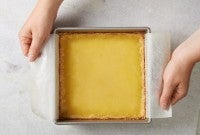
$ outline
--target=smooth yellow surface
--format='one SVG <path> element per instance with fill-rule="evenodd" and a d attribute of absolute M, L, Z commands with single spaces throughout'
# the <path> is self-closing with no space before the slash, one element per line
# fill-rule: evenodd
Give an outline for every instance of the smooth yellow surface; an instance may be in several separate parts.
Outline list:
<path fill-rule="evenodd" d="M 117 33 L 113 34 L 109 33 L 99 33 L 81 34 L 75 33 L 77 34 L 61 34 L 60 37 L 60 118 L 69 119 L 84 119 L 93 118 L 102 119 L 130 118 L 139 119 L 145 117 L 145 101 L 144 78 L 144 43 L 143 34 L 125 33 Z"/>

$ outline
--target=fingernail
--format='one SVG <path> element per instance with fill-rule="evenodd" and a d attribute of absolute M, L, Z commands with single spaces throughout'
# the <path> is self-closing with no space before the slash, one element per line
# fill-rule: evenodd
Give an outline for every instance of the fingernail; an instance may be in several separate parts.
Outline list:
<path fill-rule="evenodd" d="M 34 55 L 30 54 L 29 56 L 28 54 L 29 61 L 32 62 L 33 62 L 35 58 Z"/>

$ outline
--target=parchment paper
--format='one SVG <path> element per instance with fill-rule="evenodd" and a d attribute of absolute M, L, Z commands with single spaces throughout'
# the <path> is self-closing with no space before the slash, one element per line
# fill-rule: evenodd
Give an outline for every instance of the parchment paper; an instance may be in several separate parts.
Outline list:
<path fill-rule="evenodd" d="M 150 34 L 146 34 L 146 66 L 147 64 L 146 69 L 147 73 L 146 78 L 146 84 L 147 92 L 149 92 L 149 99 L 148 97 L 149 103 L 149 117 L 152 118 L 157 118 L 172 117 L 172 111 L 171 106 L 168 111 L 161 109 L 161 107 L 159 105 L 159 100 L 160 94 L 162 90 L 162 76 L 164 69 L 170 58 L 171 51 L 170 42 L 170 37 L 169 33 L 152 33 Z"/>
<path fill-rule="evenodd" d="M 56 97 L 57 92 L 56 91 L 56 86 L 55 81 L 56 83 L 55 77 L 56 79 L 55 72 L 56 72 L 55 65 L 56 65 L 55 60 L 56 57 L 55 50 L 56 49 L 55 44 L 56 35 L 51 35 L 43 50 L 41 57 L 37 60 L 31 64 L 31 70 L 33 81 L 35 87 L 32 89 L 31 98 L 32 109 L 35 114 L 42 118 L 52 121 L 56 120 L 57 114 L 56 110 L 58 109 L 56 105 L 57 102 Z M 170 38 L 169 34 L 165 33 L 154 33 L 152 34 L 146 34 L 146 42 L 145 40 L 146 45 L 145 50 L 146 48 L 146 64 L 147 64 L 146 68 L 147 72 L 146 77 L 146 87 L 148 92 L 147 99 L 147 110 L 149 118 L 163 118 L 172 116 L 172 111 L 171 106 L 168 111 L 162 110 L 159 105 L 158 99 L 160 91 L 162 87 L 162 74 L 165 67 L 170 57 Z"/>

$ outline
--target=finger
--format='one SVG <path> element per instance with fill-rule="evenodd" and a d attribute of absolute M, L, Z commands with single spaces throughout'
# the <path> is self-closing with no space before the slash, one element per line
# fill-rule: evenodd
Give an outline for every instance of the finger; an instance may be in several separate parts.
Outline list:
<path fill-rule="evenodd" d="M 171 99 L 173 92 L 176 87 L 176 84 L 171 81 L 169 82 L 165 82 L 165 81 L 164 79 L 164 84 L 162 94 L 161 92 L 160 103 L 161 108 L 165 109 L 166 111 L 168 109 L 170 105 Z"/>
<path fill-rule="evenodd" d="M 28 54 L 29 49 L 32 41 L 32 39 L 27 37 L 22 36 L 18 37 L 20 38 L 20 42 L 22 51 L 25 56 L 29 55 Z"/>
<path fill-rule="evenodd" d="M 181 86 L 181 83 L 174 92 L 172 96 L 171 104 L 173 105 L 176 104 L 176 103 L 187 95 L 187 87 L 183 86 Z"/>
<path fill-rule="evenodd" d="M 42 37 L 33 36 L 33 39 L 29 50 L 28 55 L 29 61 L 31 61 L 31 62 L 35 60 L 39 55 L 44 42 L 44 38 Z"/>
<path fill-rule="evenodd" d="M 21 28 L 23 29 L 18 33 L 19 38 L 22 51 L 25 56 L 29 55 L 28 54 L 28 51 L 30 47 L 32 40 L 32 35 L 29 29 L 25 28 Z"/>

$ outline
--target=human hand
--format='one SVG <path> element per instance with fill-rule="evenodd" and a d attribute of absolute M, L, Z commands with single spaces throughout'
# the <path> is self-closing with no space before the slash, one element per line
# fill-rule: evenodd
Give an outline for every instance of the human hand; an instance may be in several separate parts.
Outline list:
<path fill-rule="evenodd" d="M 163 77 L 163 90 L 161 94 L 160 101 L 160 105 L 164 110 L 168 109 L 170 105 L 174 105 L 176 103 L 181 99 L 187 95 L 189 84 L 191 72 L 195 63 L 191 61 L 191 60 L 184 56 L 184 51 L 188 51 L 181 48 L 183 47 L 179 47 L 179 48 L 175 50 L 175 51 L 172 55 L 171 59 L 167 65 L 164 72 Z"/>
<path fill-rule="evenodd" d="M 56 0 L 55 1 L 49 0 L 39 0 L 36 6 L 22 28 L 19 33 L 19 38 L 23 54 L 30 59 L 28 60 L 30 61 L 34 61 L 40 54 L 40 52 L 43 47 L 44 43 L 50 34 L 54 21 L 56 17 L 58 8 L 61 3 L 61 0 L 58 0 L 57 1 L 57 5 L 55 4 Z M 58 2 L 59 1 L 60 1 L 60 3 Z"/>
<path fill-rule="evenodd" d="M 200 61 L 200 39 L 199 41 L 200 33 L 200 29 L 195 32 L 186 40 L 180 45 L 176 48 L 172 55 L 171 59 L 167 65 L 164 72 L 163 77 L 163 89 L 160 98 L 160 106 L 164 109 L 168 109 L 170 105 L 174 105 L 176 103 L 181 99 L 187 95 L 189 85 L 190 77 L 192 70 L 195 64 L 196 63 Z"/>

